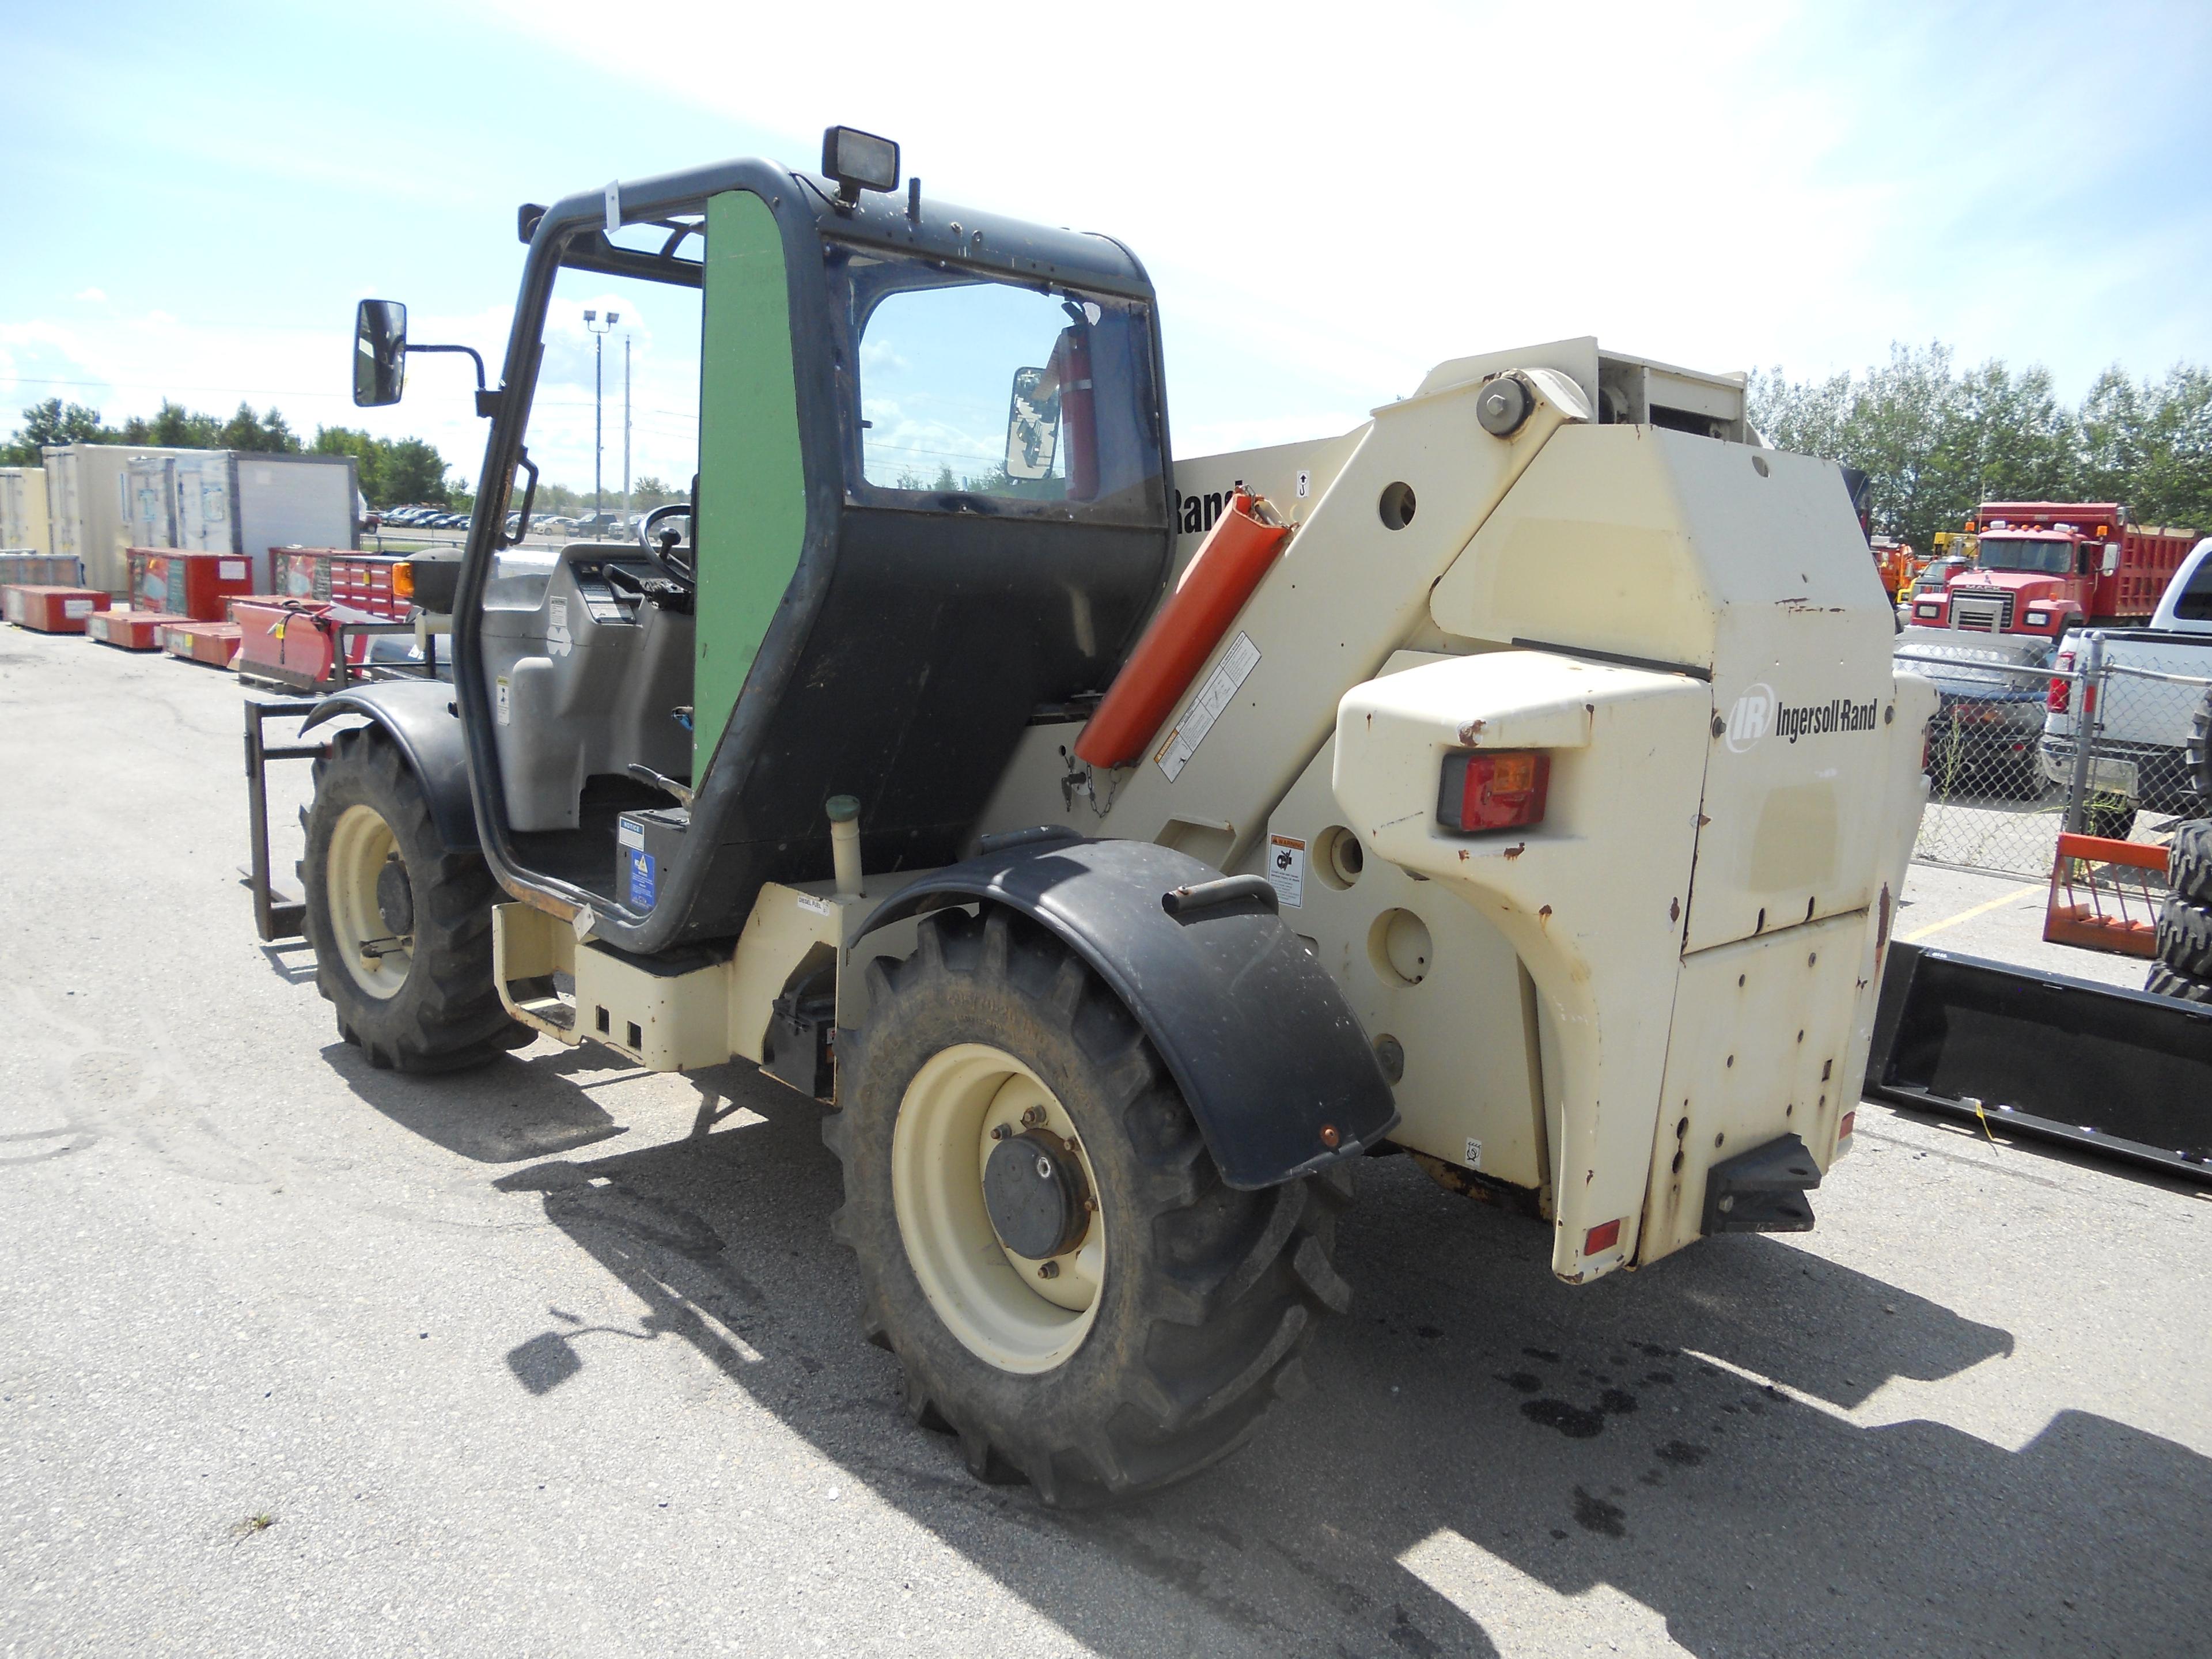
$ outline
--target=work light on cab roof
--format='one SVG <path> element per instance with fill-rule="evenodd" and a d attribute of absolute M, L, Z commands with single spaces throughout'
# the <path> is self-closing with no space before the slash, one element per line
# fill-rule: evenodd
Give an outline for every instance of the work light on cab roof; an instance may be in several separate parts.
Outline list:
<path fill-rule="evenodd" d="M 830 126 L 823 134 L 822 172 L 840 185 L 840 199 L 848 204 L 858 203 L 862 189 L 886 192 L 896 190 L 900 177 L 900 148 L 895 142 L 847 126 Z"/>

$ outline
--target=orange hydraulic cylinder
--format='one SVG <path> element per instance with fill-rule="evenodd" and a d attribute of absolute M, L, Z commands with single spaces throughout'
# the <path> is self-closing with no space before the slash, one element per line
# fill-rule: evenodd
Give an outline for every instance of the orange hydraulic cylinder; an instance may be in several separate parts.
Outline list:
<path fill-rule="evenodd" d="M 1263 520 L 1255 508 L 1265 503 L 1239 489 L 1154 617 L 1077 740 L 1075 756 L 1095 767 L 1116 768 L 1139 757 L 1279 555 L 1291 526 Z"/>

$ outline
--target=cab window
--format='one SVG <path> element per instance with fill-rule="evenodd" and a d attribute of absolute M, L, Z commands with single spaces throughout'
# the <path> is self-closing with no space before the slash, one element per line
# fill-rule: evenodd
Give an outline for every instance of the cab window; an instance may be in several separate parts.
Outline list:
<path fill-rule="evenodd" d="M 1164 511 L 1149 313 L 1143 305 L 1051 285 L 1030 286 L 986 279 L 939 264 L 837 248 L 830 259 L 834 301 L 845 333 L 846 416 L 853 440 L 848 465 L 858 494 L 881 505 L 993 511 L 1042 511 L 1059 517 L 1152 520 Z"/>

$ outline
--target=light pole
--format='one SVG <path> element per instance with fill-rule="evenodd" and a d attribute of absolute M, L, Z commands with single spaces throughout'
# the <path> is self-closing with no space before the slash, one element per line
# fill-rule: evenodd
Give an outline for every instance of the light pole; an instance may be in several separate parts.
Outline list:
<path fill-rule="evenodd" d="M 623 470 L 623 510 L 626 516 L 632 511 L 630 450 L 630 406 L 631 337 L 626 332 L 624 354 Z"/>
<path fill-rule="evenodd" d="M 594 452 L 594 513 L 603 509 L 602 461 L 603 449 L 602 392 L 603 387 L 603 350 L 605 336 L 619 322 L 619 313 L 611 310 L 605 313 L 605 323 L 601 325 L 596 309 L 586 309 L 583 314 L 586 327 L 595 337 Z"/>

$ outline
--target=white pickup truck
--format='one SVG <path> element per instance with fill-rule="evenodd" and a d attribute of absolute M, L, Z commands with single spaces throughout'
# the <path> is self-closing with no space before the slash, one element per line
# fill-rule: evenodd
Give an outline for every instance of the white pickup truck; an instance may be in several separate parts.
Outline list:
<path fill-rule="evenodd" d="M 2176 814 L 2212 813 L 2212 536 L 2198 542 L 2167 585 L 2148 628 L 2103 631 L 2101 649 L 2106 677 L 2098 709 L 2101 726 L 2091 757 L 2091 782 L 2100 790 L 2125 798 L 2130 807 Z M 2072 777 L 2079 697 L 2069 682 L 2054 680 L 2039 749 L 2042 768 L 2051 780 L 2063 784 Z M 2062 672 L 2087 666 L 2091 642 L 2078 634 L 2067 635 L 2053 665 Z"/>

